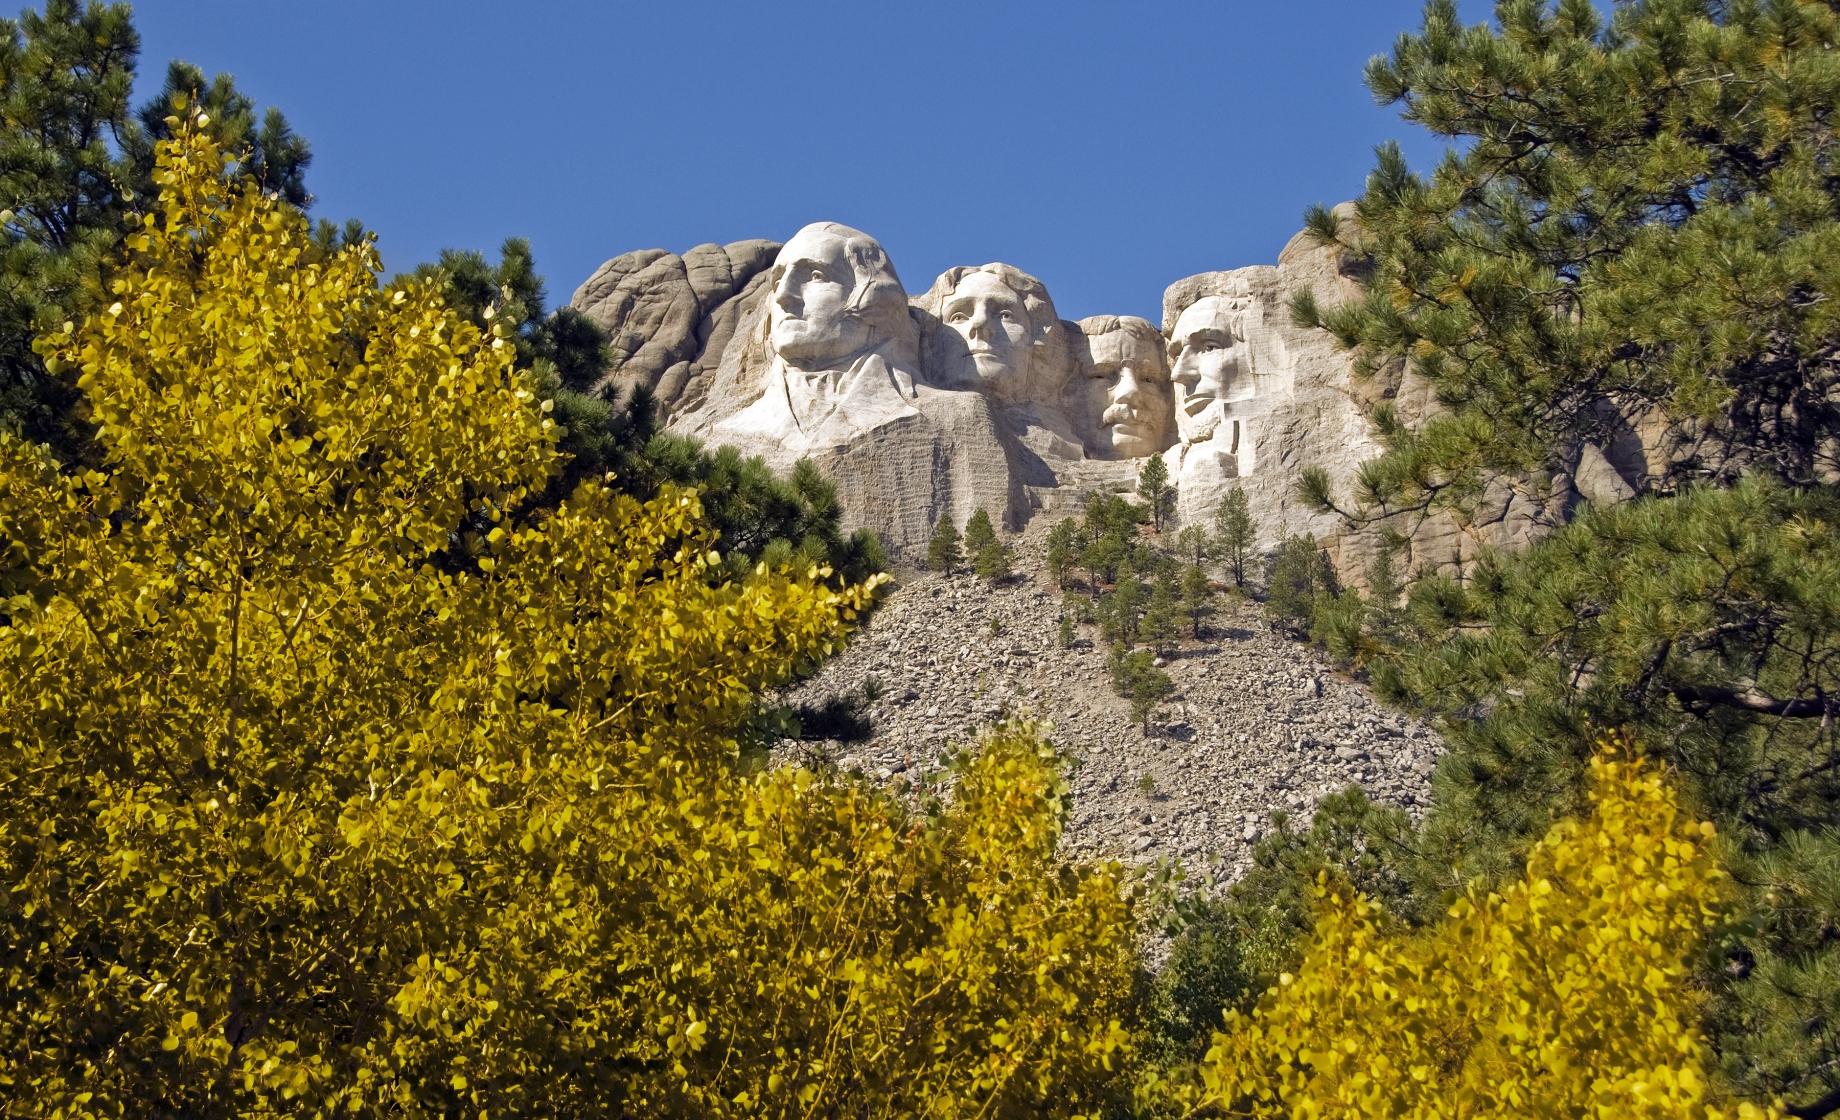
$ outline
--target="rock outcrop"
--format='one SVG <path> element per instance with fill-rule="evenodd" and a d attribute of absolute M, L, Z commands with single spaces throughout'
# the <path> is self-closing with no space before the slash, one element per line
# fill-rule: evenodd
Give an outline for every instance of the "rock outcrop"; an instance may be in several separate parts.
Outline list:
<path fill-rule="evenodd" d="M 670 429 L 762 456 L 777 468 L 807 457 L 837 483 L 848 517 L 877 531 L 897 557 L 917 557 L 940 516 L 962 523 L 979 506 L 1014 531 L 1042 510 L 1076 506 L 1083 491 L 1129 488 L 1145 456 L 1162 453 L 1178 488 L 1178 521 L 1207 524 L 1230 489 L 1248 494 L 1262 549 L 1290 534 L 1313 533 L 1348 582 L 1359 583 L 1382 536 L 1406 541 L 1406 569 L 1460 567 L 1486 545 L 1518 543 L 1535 534 L 1581 494 L 1611 497 L 1627 489 L 1630 452 L 1580 452 L 1577 472 L 1541 488 L 1501 489 L 1470 519 L 1406 514 L 1357 528 L 1305 505 L 1296 487 L 1304 467 L 1321 467 L 1345 496 L 1363 463 L 1381 451 L 1366 416 L 1377 401 L 1389 397 L 1408 421 L 1436 407 L 1428 392 L 1408 374 L 1361 381 L 1325 332 L 1295 326 L 1288 310 L 1294 294 L 1309 290 L 1323 307 L 1358 296 L 1361 261 L 1299 233 L 1275 263 L 1186 277 L 1165 290 L 1161 326 L 1119 315 L 1064 322 L 1041 280 L 1003 262 L 951 268 L 911 299 L 882 246 L 865 232 L 817 222 L 784 243 L 752 241 L 699 246 L 679 257 L 656 249 L 627 254 L 605 263 L 576 293 L 573 305 L 610 333 L 614 354 L 605 382 L 654 389 Z"/>
<path fill-rule="evenodd" d="M 757 302 L 765 272 L 780 249 L 779 242 L 746 239 L 724 246 L 701 244 L 680 256 L 656 249 L 631 252 L 607 261 L 576 290 L 570 304 L 607 333 L 614 354 L 603 381 L 625 391 L 637 383 L 654 389 L 667 416 L 683 403 L 697 399 L 715 362 L 726 352 L 740 321 Z"/>

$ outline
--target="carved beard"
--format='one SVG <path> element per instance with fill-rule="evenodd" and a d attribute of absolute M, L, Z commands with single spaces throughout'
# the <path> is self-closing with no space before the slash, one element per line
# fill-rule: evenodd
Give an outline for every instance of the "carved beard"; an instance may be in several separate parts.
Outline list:
<path fill-rule="evenodd" d="M 1179 431 L 1183 442 L 1189 444 L 1205 442 L 1213 438 L 1219 429 L 1223 418 L 1223 403 L 1217 396 L 1199 413 L 1189 417 L 1189 424 L 1177 426 L 1186 430 Z"/>

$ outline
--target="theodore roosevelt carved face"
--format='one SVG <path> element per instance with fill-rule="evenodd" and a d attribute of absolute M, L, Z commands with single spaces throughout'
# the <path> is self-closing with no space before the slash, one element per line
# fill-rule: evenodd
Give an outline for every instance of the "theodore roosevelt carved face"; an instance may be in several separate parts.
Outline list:
<path fill-rule="evenodd" d="M 1159 452 L 1169 445 L 1172 420 L 1172 390 L 1160 333 L 1147 321 L 1132 317 L 1098 316 L 1079 321 L 1090 355 L 1085 386 L 1087 428 L 1083 434 L 1090 454 L 1103 458 L 1139 458 Z"/>

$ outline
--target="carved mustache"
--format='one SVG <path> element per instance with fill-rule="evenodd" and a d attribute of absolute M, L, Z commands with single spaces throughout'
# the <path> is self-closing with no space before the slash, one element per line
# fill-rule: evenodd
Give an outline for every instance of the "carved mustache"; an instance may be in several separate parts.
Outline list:
<path fill-rule="evenodd" d="M 1125 404 L 1113 404 L 1105 409 L 1101 417 L 1101 423 L 1106 426 L 1111 426 L 1127 423 L 1133 423 L 1139 420 L 1138 411 L 1132 406 Z"/>

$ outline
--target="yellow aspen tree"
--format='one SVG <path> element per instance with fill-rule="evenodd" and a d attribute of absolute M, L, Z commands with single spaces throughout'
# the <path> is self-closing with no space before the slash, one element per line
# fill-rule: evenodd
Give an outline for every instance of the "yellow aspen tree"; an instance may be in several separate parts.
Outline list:
<path fill-rule="evenodd" d="M 1003 727 L 967 757 L 950 807 L 919 815 L 859 783 L 787 768 L 754 774 L 737 763 L 760 694 L 838 647 L 875 585 L 842 586 L 823 568 L 767 568 L 731 580 L 694 491 L 668 488 L 644 504 L 591 481 L 547 514 L 518 512 L 555 469 L 555 423 L 502 331 L 481 331 L 448 309 L 430 282 L 380 286 L 372 247 L 316 248 L 297 209 L 232 181 L 205 130 L 178 121 L 158 156 L 159 208 L 129 233 L 99 314 L 41 341 L 47 363 L 77 376 L 106 458 L 99 469 L 63 473 L 43 449 L 0 432 L 0 902 L 0 1114 L 38 1117 L 357 1115 L 534 1116 L 1097 1115 L 1129 1060 L 1134 933 L 1116 869 L 1064 867 L 1054 855 L 1064 791 L 1037 728 Z"/>
<path fill-rule="evenodd" d="M 1429 929 L 1406 931 L 1372 902 L 1330 882 L 1320 882 L 1317 926 L 1296 972 L 1282 974 L 1250 1014 L 1229 1012 L 1193 1083 L 1176 1093 L 1178 1115 L 1250 1117 L 1629 1117 L 1762 1120 L 1780 1111 L 1723 1099 L 1707 1078 L 1709 1051 L 1698 1024 L 1702 1001 L 1690 982 L 1689 961 L 1726 904 L 1729 885 L 1716 857 L 1714 828 L 1683 813 L 1671 788 L 1656 768 L 1607 748 L 1593 763 L 1589 815 L 1559 823 L 1530 852 L 1523 878 L 1497 889 L 1475 884 Z"/>

